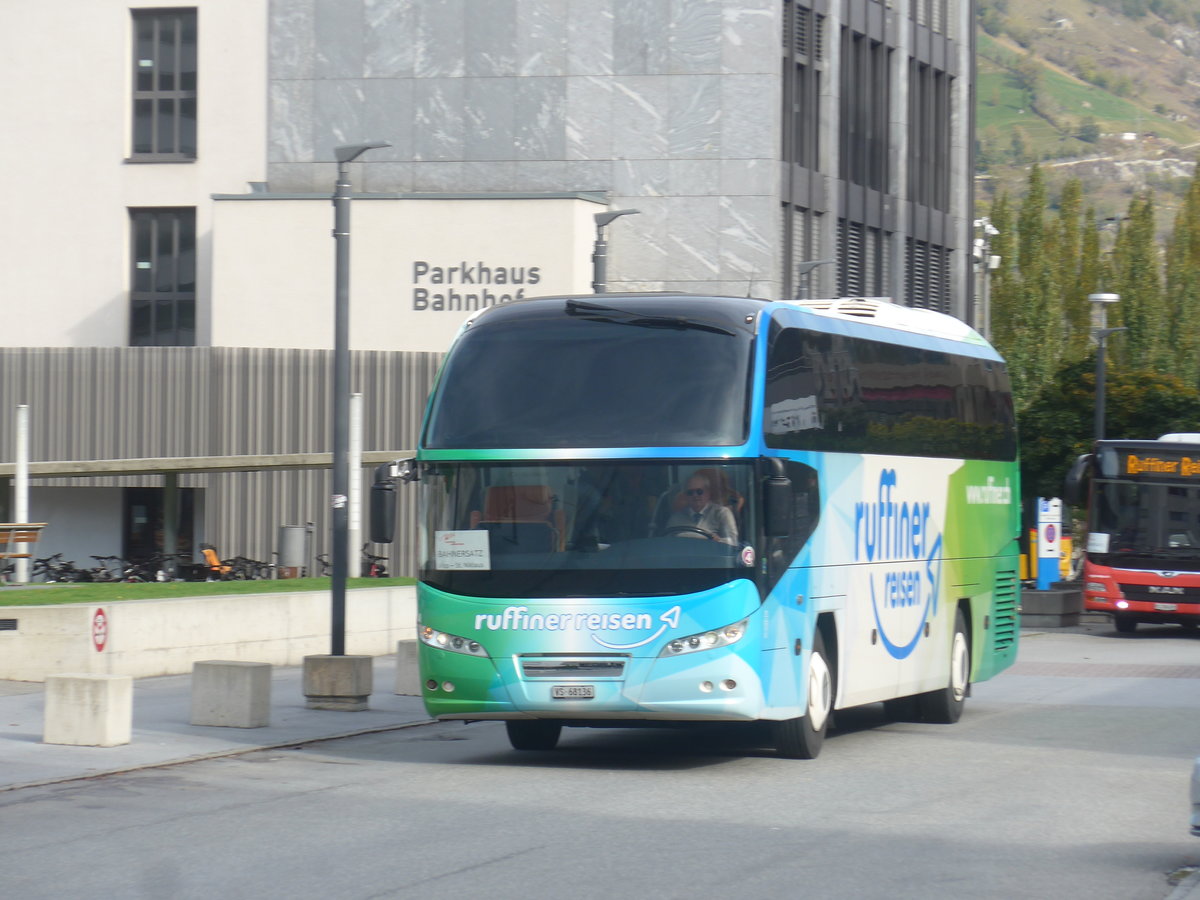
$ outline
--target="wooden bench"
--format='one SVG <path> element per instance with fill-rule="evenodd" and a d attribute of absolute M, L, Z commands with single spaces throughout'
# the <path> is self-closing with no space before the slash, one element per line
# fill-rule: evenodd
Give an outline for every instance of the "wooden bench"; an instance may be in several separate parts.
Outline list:
<path fill-rule="evenodd" d="M 29 559 L 33 554 L 6 549 L 16 545 L 26 545 L 38 542 L 42 530 L 48 523 L 0 523 L 0 560 L 15 559 Z"/>

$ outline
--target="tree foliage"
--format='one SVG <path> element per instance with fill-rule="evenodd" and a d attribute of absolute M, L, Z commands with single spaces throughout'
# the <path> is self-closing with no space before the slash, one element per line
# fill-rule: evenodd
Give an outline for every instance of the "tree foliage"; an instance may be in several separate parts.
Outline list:
<path fill-rule="evenodd" d="M 1163 247 L 1156 238 L 1154 196 L 1147 190 L 1132 198 L 1109 252 L 1102 252 L 1099 224 L 1080 181 L 1068 181 L 1057 199 L 1049 198 L 1040 167 L 1033 165 L 1019 205 L 1006 194 L 999 195 L 987 214 L 999 233 L 992 238 L 990 250 L 1002 260 L 991 281 L 991 335 L 1010 367 L 1021 436 L 1023 497 L 1059 495 L 1063 477 L 1076 455 L 1086 451 L 1094 437 L 1096 351 L 1089 294 L 1101 291 L 1118 293 L 1121 301 L 1109 308 L 1107 326 L 1125 328 L 1107 339 L 1106 437 L 1152 439 L 1169 431 L 1200 431 L 1200 331 L 1193 326 L 1200 318 L 1200 167 L 1175 218 L 1173 231 Z"/>

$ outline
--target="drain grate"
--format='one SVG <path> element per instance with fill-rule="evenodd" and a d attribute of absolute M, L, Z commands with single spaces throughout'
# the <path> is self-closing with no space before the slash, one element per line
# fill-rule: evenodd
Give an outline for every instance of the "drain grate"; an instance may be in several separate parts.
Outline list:
<path fill-rule="evenodd" d="M 0 619 L 0 631 L 16 631 L 18 627 L 18 619 Z"/>

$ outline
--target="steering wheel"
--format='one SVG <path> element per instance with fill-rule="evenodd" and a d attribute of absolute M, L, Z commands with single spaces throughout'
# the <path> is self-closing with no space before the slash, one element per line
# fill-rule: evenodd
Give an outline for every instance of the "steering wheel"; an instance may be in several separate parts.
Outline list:
<path fill-rule="evenodd" d="M 694 525 L 679 525 L 669 527 L 665 530 L 664 535 L 668 536 L 684 534 L 696 534 L 704 537 L 710 540 L 717 540 L 719 536 L 715 533 Z"/>

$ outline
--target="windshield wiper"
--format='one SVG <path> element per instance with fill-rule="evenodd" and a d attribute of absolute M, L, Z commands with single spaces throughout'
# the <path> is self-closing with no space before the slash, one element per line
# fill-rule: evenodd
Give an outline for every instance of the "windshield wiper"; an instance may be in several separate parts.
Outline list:
<path fill-rule="evenodd" d="M 566 311 L 568 315 L 584 317 L 589 320 L 651 328 L 668 328 L 680 330 L 693 329 L 735 337 L 735 332 L 716 324 L 674 316 L 647 316 L 608 306 L 569 298 L 566 302 Z"/>

